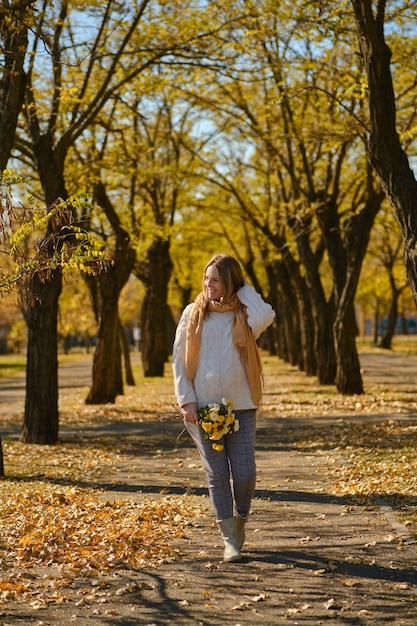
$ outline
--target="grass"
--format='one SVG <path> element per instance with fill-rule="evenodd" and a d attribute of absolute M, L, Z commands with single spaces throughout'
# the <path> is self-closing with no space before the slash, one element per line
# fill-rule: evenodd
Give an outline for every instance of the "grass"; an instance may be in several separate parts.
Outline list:
<path fill-rule="evenodd" d="M 25 371 L 26 367 L 26 355 L 20 354 L 2 354 L 0 357 L 0 378 L 10 377 Z M 91 355 L 87 355 L 84 353 L 76 352 L 72 352 L 68 354 L 59 354 L 59 363 L 64 363 L 75 362 L 85 358 L 91 358 Z"/>
<path fill-rule="evenodd" d="M 391 349 L 395 352 L 398 352 L 408 354 L 417 354 L 417 335 L 397 335 L 393 337 Z M 359 337 L 356 342 L 359 353 L 362 350 L 379 350 L 383 352 L 386 350 L 381 348 L 374 344 L 373 338 L 369 337 Z"/>
<path fill-rule="evenodd" d="M 26 364 L 26 357 L 20 355 L 16 355 L 0 355 L 0 378 L 8 377 L 13 376 L 25 370 Z"/>

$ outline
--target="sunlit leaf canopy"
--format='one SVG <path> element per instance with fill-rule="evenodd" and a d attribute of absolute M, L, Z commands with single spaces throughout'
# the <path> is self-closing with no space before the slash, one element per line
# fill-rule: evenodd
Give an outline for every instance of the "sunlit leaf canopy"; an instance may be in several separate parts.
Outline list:
<path fill-rule="evenodd" d="M 357 50 L 357 35 L 349 2 L 249 2 L 144 2 L 70 2 L 37 4 L 30 33 L 30 52 L 26 67 L 32 78 L 33 106 L 43 133 L 54 132 L 56 144 L 64 147 L 75 140 L 65 175 L 71 194 L 83 189 L 90 191 L 95 179 L 104 177 L 112 198 L 120 210 L 122 223 L 132 232 L 139 255 L 144 254 L 153 237 L 172 238 L 174 264 L 182 284 L 191 283 L 194 292 L 200 288 L 200 271 L 207 256 L 224 248 L 245 258 L 250 240 L 262 272 L 266 248 L 270 258 L 280 257 L 280 251 L 269 243 L 266 232 L 280 232 L 297 258 L 296 240 L 288 227 L 288 219 L 311 216 L 311 241 L 319 237 L 315 214 L 318 199 L 333 192 L 335 177 L 340 175 L 339 212 L 343 223 L 360 208 L 366 185 L 366 156 L 363 141 L 369 130 L 366 101 L 368 88 Z M 393 2 L 387 7 L 386 34 L 393 51 L 393 73 L 398 95 L 399 132 L 411 154 L 414 149 L 415 126 L 413 102 L 416 10 L 415 2 Z M 91 226 L 111 244 L 111 229 L 102 214 Z M 22 127 L 18 144 L 28 166 L 28 144 Z M 330 285 L 324 257 L 322 279 Z M 182 149 L 179 161 L 175 153 L 175 139 Z M 337 171 L 341 151 L 345 151 L 341 172 Z"/>
<path fill-rule="evenodd" d="M 53 52 L 43 39 L 33 39 L 36 107 L 45 107 L 45 124 L 61 125 L 63 135 L 68 124 L 74 125 L 71 132 L 81 132 L 83 122 L 100 98 L 112 91 L 120 97 L 120 86 L 135 75 L 141 77 L 139 83 L 125 88 L 136 98 L 140 93 L 140 106 L 145 115 L 159 97 L 157 86 L 164 74 L 185 93 L 187 101 L 195 97 L 204 108 L 207 125 L 210 121 L 210 109 L 217 123 L 222 110 L 227 121 L 222 121 L 222 133 L 217 135 L 215 173 L 229 170 L 232 162 L 258 159 L 270 137 L 285 145 L 290 131 L 303 134 L 303 143 L 314 160 L 316 176 L 321 169 L 322 188 L 326 186 L 329 157 L 347 136 L 356 137 L 367 128 L 361 105 L 366 88 L 360 75 L 359 60 L 351 53 L 356 43 L 348 3 L 302 3 L 295 12 L 292 3 L 235 2 L 223 8 L 217 3 L 185 3 L 179 12 L 173 3 L 147 2 L 138 5 L 129 3 L 65 4 L 66 14 L 60 19 L 52 13 L 58 10 L 46 4 L 45 21 L 51 24 L 50 41 L 56 39 L 58 28 L 62 28 L 62 46 L 60 63 L 54 63 Z M 293 177 L 287 176 L 279 205 L 283 213 L 300 209 L 300 204 L 310 193 L 308 181 L 300 180 L 295 190 Z M 115 57 L 122 49 L 121 40 L 136 19 L 138 27 L 123 52 L 117 71 L 113 72 Z M 251 126 L 241 112 L 242 105 L 250 107 L 254 100 L 257 106 L 256 119 Z M 216 31 L 222 48 L 216 50 L 208 45 L 207 33 Z M 284 122 L 281 109 L 289 101 L 291 105 L 293 120 Z M 285 174 L 290 156 L 284 153 L 279 156 L 279 168 Z M 115 115 L 114 100 L 110 99 L 103 110 L 103 116 Z M 60 106 L 56 119 L 49 116 L 59 97 Z M 252 186 L 251 171 L 246 168 L 242 175 Z M 50 91 L 55 90 L 57 96 L 51 104 Z M 190 43 L 177 54 L 183 41 Z M 259 135 L 264 143 L 259 147 Z M 327 136 L 323 143 L 323 129 Z"/>

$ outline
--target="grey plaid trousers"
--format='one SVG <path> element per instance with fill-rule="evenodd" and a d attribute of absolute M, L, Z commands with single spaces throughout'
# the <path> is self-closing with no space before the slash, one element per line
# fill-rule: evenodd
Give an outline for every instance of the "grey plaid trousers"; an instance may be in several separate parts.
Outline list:
<path fill-rule="evenodd" d="M 223 437 L 219 442 L 224 444 L 224 449 L 220 451 L 213 450 L 211 441 L 205 439 L 201 427 L 193 423 L 185 422 L 186 427 L 200 455 L 207 478 L 209 494 L 217 522 L 232 517 L 235 512 L 244 518 L 248 516 L 256 482 L 255 446 L 256 432 L 256 410 L 234 411 L 240 425 L 239 430 Z"/>

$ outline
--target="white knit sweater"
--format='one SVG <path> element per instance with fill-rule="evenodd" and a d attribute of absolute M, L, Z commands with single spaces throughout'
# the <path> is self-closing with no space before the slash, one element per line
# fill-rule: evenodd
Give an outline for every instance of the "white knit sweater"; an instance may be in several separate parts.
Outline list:
<path fill-rule="evenodd" d="M 180 407 L 195 401 L 198 408 L 213 402 L 220 402 L 223 398 L 233 401 L 234 410 L 243 410 L 257 408 L 252 400 L 244 366 L 232 338 L 232 325 L 234 312 L 223 313 L 211 312 L 203 323 L 198 367 L 193 383 L 187 379 L 185 367 L 185 346 L 187 321 L 193 304 L 189 304 L 184 310 L 178 325 L 174 344 L 172 361 L 174 376 L 175 394 Z M 237 292 L 237 296 L 247 308 L 248 322 L 256 339 L 272 322 L 275 316 L 275 312 L 250 285 L 246 285 Z"/>

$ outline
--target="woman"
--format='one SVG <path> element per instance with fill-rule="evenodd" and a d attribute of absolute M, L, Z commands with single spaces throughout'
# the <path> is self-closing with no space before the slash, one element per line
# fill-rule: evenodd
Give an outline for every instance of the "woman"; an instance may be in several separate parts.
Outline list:
<path fill-rule="evenodd" d="M 254 492 L 256 475 L 255 450 L 256 410 L 261 400 L 262 390 L 262 369 L 256 339 L 272 322 L 275 316 L 274 311 L 244 279 L 240 265 L 233 257 L 225 254 L 218 254 L 211 259 L 204 270 L 202 291 L 193 303 L 186 307 L 178 324 L 173 351 L 173 363 L 175 394 L 183 416 L 185 425 L 200 454 L 207 477 L 210 497 L 225 547 L 224 560 L 230 562 L 241 561 L 240 550 L 245 540 L 245 526 Z M 211 441 L 206 438 L 198 420 L 198 410 L 212 403 L 221 403 L 223 398 L 232 401 L 234 413 L 239 423 L 239 429 L 224 436 L 222 441 L 223 450 L 214 449 Z"/>

